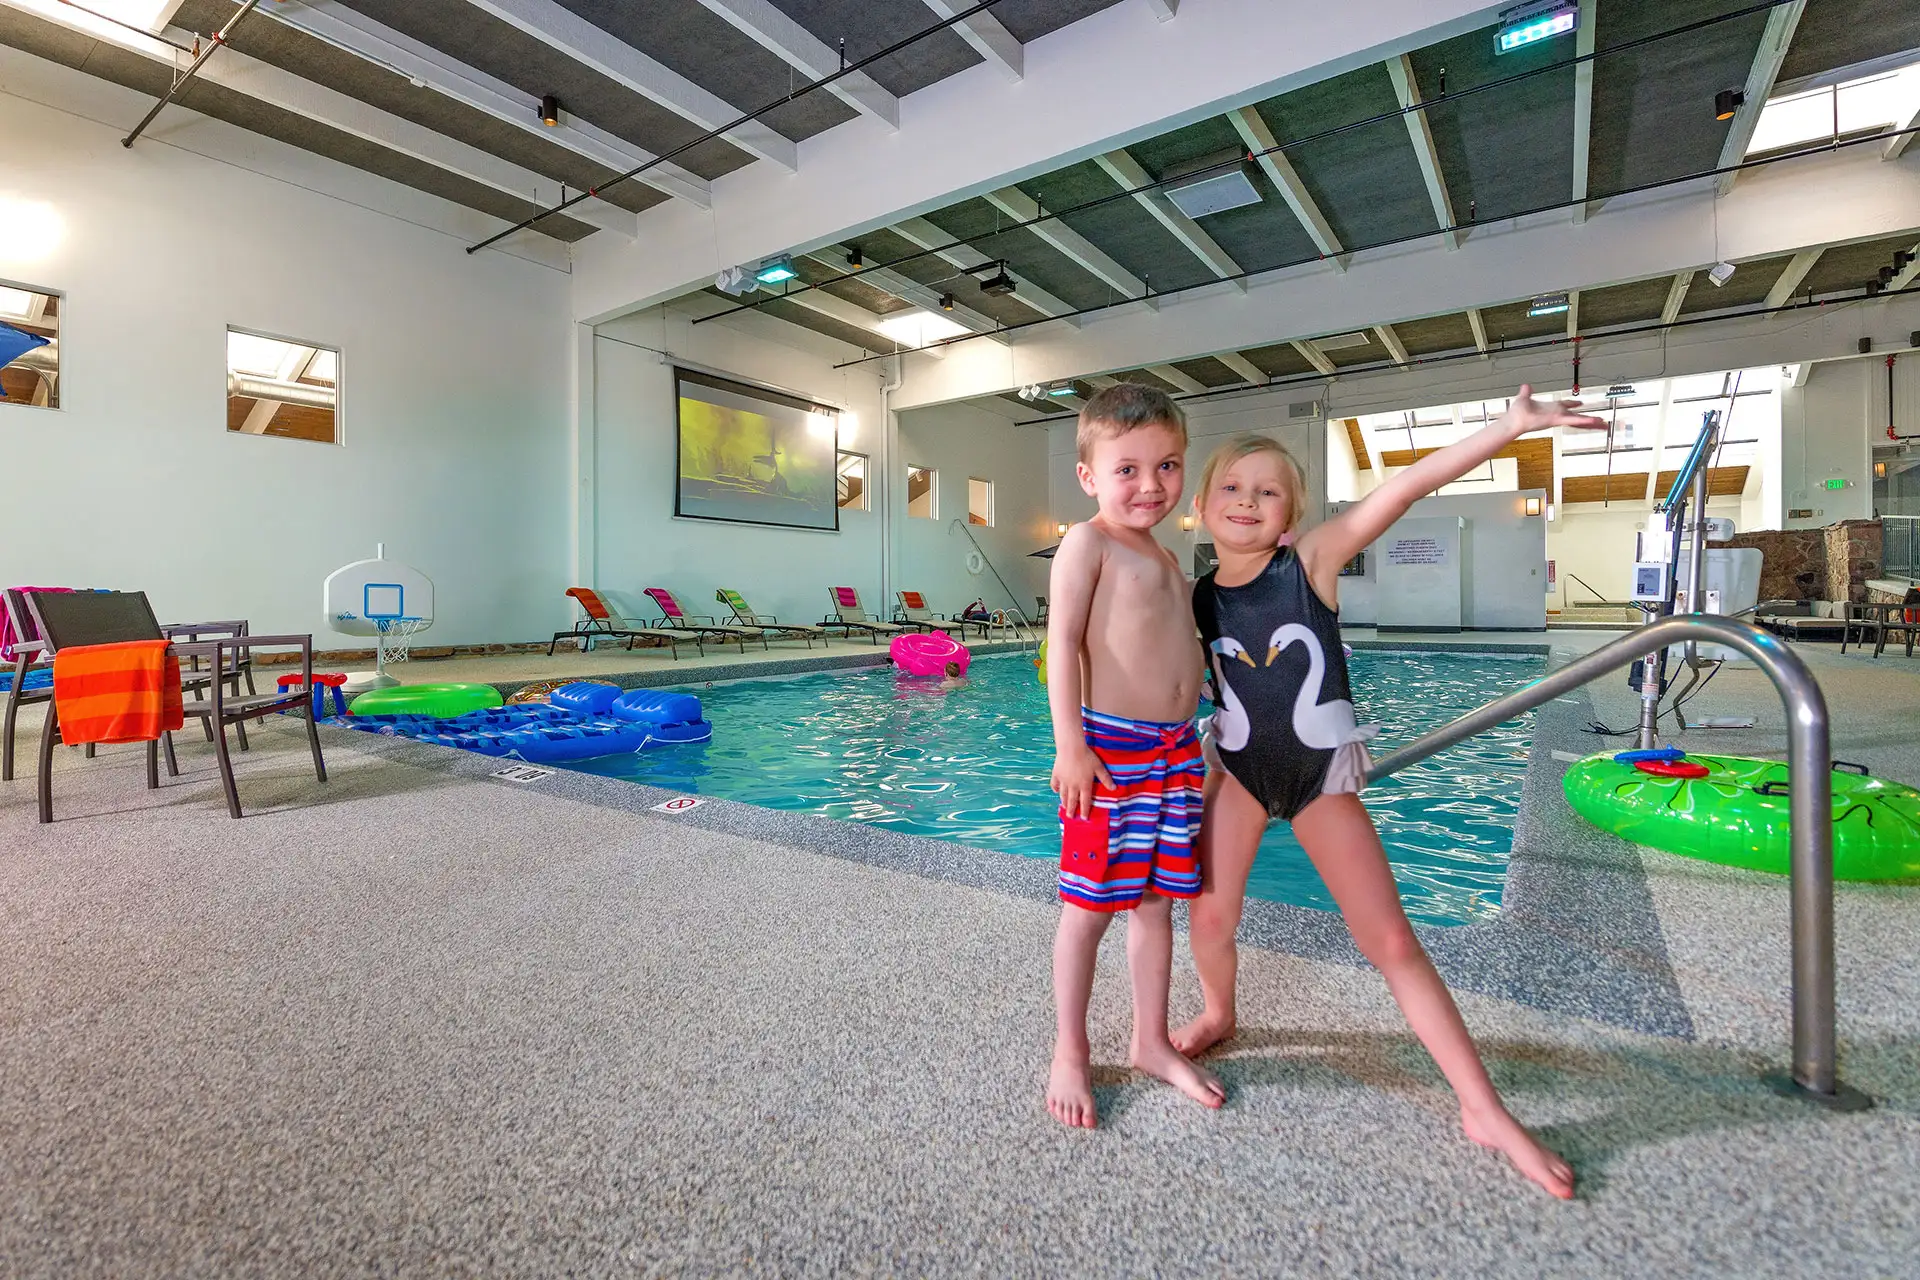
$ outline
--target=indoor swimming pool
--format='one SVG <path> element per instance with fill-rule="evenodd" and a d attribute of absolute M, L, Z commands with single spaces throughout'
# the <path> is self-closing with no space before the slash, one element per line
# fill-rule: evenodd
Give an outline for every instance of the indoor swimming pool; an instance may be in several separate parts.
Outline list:
<path fill-rule="evenodd" d="M 1058 857 L 1057 806 L 1048 784 L 1053 752 L 1044 689 L 1037 683 L 1030 654 L 981 658 L 964 688 L 942 693 L 937 680 L 905 676 L 888 667 L 693 686 L 714 729 L 712 742 L 583 761 L 568 767 L 682 791 L 885 827 L 893 830 L 1038 859 Z M 1498 912 L 1532 730 L 1530 714 L 1401 772 L 1365 792 L 1411 917 L 1425 923 L 1458 924 L 1487 919 Z M 1545 657 L 1422 651 L 1360 651 L 1350 661 L 1359 718 L 1383 726 L 1372 745 L 1377 757 L 1546 672 Z M 1284 823 L 1270 827 L 1248 887 L 1250 896 L 1332 911 L 1333 902 Z"/>

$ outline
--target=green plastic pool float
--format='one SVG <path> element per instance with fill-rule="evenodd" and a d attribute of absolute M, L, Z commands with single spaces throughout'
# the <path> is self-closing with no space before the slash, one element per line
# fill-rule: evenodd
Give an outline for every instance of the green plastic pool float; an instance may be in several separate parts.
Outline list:
<path fill-rule="evenodd" d="M 1562 785 L 1572 807 L 1592 824 L 1646 846 L 1725 865 L 1781 874 L 1789 870 L 1789 826 L 1788 769 L 1784 763 L 1749 758 L 1688 754 L 1685 760 L 1707 767 L 1708 775 L 1697 779 L 1652 776 L 1603 752 L 1580 761 L 1568 768 Z M 1831 782 L 1835 878 L 1844 881 L 1877 881 L 1920 878 L 1920 790 L 1855 772 L 1834 771 Z"/>
<path fill-rule="evenodd" d="M 356 715 L 416 715 L 448 718 L 479 710 L 503 706 L 502 695 L 492 685 L 471 683 L 424 683 L 392 686 L 362 693 L 352 701 L 350 711 Z"/>

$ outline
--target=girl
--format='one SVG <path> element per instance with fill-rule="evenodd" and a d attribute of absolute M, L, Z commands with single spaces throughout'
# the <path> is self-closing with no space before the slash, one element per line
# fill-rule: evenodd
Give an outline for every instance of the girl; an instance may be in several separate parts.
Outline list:
<path fill-rule="evenodd" d="M 1361 952 L 1382 972 L 1406 1019 L 1458 1095 L 1466 1135 L 1503 1153 L 1519 1171 L 1559 1198 L 1572 1198 L 1573 1172 L 1511 1117 L 1494 1088 L 1450 994 L 1411 930 L 1376 830 L 1358 797 L 1370 762 L 1362 742 L 1373 730 L 1356 727 L 1337 620 L 1337 584 L 1340 568 L 1381 536 L 1418 498 L 1482 465 L 1523 434 L 1555 426 L 1604 428 L 1601 419 L 1575 413 L 1577 402 L 1538 404 L 1524 385 L 1503 416 L 1471 437 L 1418 460 L 1353 506 L 1284 546 L 1305 505 L 1301 472 L 1282 446 L 1265 437 L 1245 436 L 1225 444 L 1209 459 L 1194 502 L 1219 556 L 1218 569 L 1194 585 L 1194 611 L 1212 662 L 1217 708 L 1208 739 L 1217 759 L 1208 771 L 1204 815 L 1197 846 L 1204 886 L 1190 913 L 1190 942 L 1206 1001 L 1201 1015 L 1171 1038 L 1189 1058 L 1235 1034 L 1236 935 L 1249 873 L 1268 819 L 1286 819 L 1336 901 Z"/>

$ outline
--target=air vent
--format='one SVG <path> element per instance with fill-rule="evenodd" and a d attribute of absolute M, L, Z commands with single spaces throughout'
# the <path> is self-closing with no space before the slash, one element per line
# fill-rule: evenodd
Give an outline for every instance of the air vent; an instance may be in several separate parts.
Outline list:
<path fill-rule="evenodd" d="M 1336 335 L 1315 340 L 1315 345 L 1324 351 L 1349 349 L 1368 345 L 1371 340 L 1366 332 L 1354 332 L 1346 334 Z"/>
<path fill-rule="evenodd" d="M 1170 173 L 1162 190 L 1168 201 L 1188 217 L 1196 219 L 1229 210 L 1259 203 L 1261 199 L 1249 176 L 1244 155 L 1236 150 L 1230 150 L 1183 167 Z"/>
<path fill-rule="evenodd" d="M 1304 402 L 1293 402 L 1288 405 L 1288 419 L 1299 419 L 1317 417 L 1320 411 L 1320 402 L 1316 400 Z"/>

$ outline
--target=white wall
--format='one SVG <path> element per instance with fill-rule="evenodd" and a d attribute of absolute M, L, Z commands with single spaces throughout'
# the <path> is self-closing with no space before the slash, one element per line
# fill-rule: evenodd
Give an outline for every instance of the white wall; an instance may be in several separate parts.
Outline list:
<path fill-rule="evenodd" d="M 322 624 L 319 585 L 331 569 L 372 554 L 375 541 L 435 579 L 438 614 L 432 644 L 542 638 L 564 615 L 568 426 L 566 275 L 506 254 L 466 255 L 458 238 L 316 192 L 365 188 L 366 176 L 253 136 L 261 166 L 300 171 L 307 186 L 213 160 L 157 137 L 123 150 L 124 120 L 110 126 L 0 93 L 0 134 L 8 138 L 0 198 L 51 219 L 53 244 L 0 236 L 0 278 L 62 293 L 60 410 L 0 405 L 6 498 L 0 505 L 0 582 L 109 586 L 147 591 L 163 620 L 247 616 L 258 631 L 313 631 L 322 647 L 340 644 Z M 340 348 L 342 447 L 226 431 L 225 332 L 229 324 Z"/>
<path fill-rule="evenodd" d="M 909 465 L 932 466 L 938 473 L 938 520 L 896 517 L 894 586 L 923 592 L 935 612 L 953 613 L 978 598 L 994 609 L 1007 607 L 1008 595 L 990 573 L 971 574 L 966 567 L 971 532 L 1023 611 L 1032 616 L 1038 595 L 1045 595 L 1049 562 L 1028 555 L 1057 541 L 1049 511 L 1045 427 L 1019 425 L 986 410 L 953 404 L 899 414 L 900 473 Z M 952 521 L 967 522 L 968 478 L 988 479 L 994 485 L 994 525 L 956 529 Z"/>
<path fill-rule="evenodd" d="M 1783 386 L 1781 393 L 1783 518 L 1781 528 L 1816 528 L 1843 520 L 1870 518 L 1872 507 L 1870 455 L 1874 437 L 1883 435 L 1886 420 L 1885 371 L 1881 357 L 1818 363 L 1803 387 Z M 1846 489 L 1825 490 L 1822 483 L 1831 478 L 1846 479 Z M 1814 516 L 1794 518 L 1785 513 L 1794 509 L 1812 509 Z"/>
<path fill-rule="evenodd" d="M 1403 518 L 1410 521 L 1453 517 L 1464 518 L 1460 626 L 1465 629 L 1540 630 L 1545 626 L 1546 519 L 1524 514 L 1528 496 L 1544 499 L 1544 490 L 1536 490 L 1436 496 L 1418 500 Z M 1339 585 L 1342 622 L 1352 625 L 1373 625 L 1377 615 L 1378 552 L 1397 536 L 1398 522 L 1369 549 L 1365 575 L 1341 578 Z"/>
<path fill-rule="evenodd" d="M 1563 506 L 1547 529 L 1547 556 L 1555 562 L 1558 583 L 1550 605 L 1554 608 L 1594 603 L 1596 591 L 1603 600 L 1618 602 L 1628 599 L 1637 533 L 1657 518 L 1645 501 Z M 1743 501 L 1739 498 L 1714 498 L 1708 502 L 1708 515 L 1732 519 L 1742 529 Z M 1575 575 L 1586 585 L 1573 581 Z"/>

